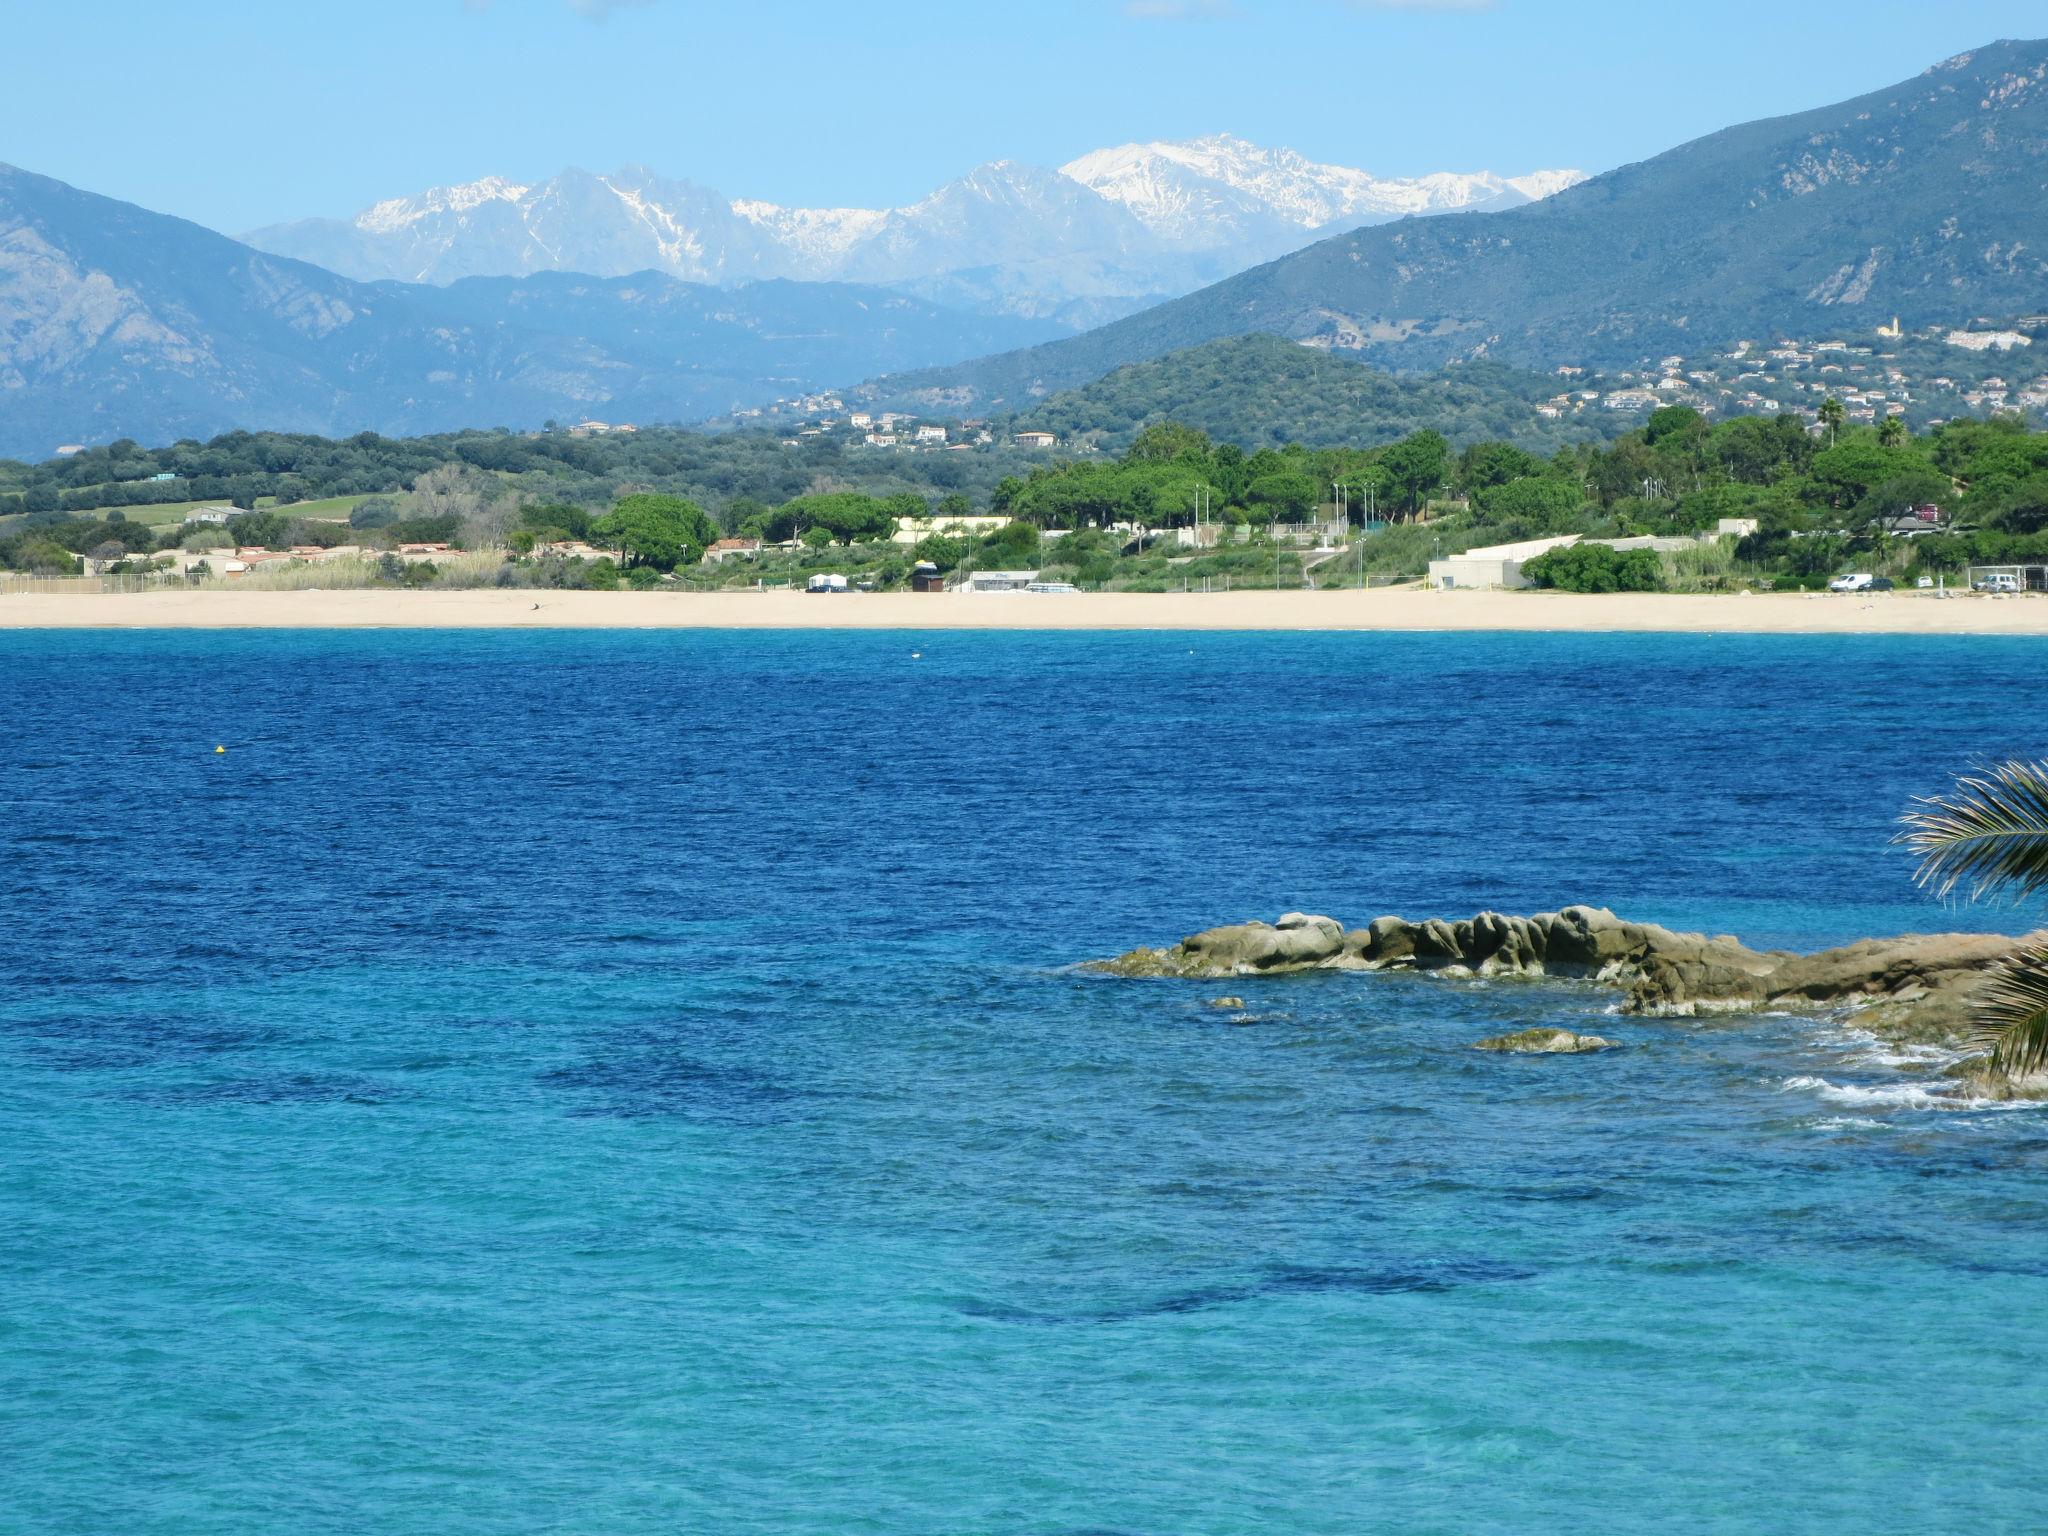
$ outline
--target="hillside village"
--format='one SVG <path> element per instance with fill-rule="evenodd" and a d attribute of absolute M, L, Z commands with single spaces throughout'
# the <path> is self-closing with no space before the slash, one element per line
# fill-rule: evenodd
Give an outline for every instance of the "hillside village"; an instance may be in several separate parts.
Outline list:
<path fill-rule="evenodd" d="M 1568 419 L 1589 412 L 1644 412 L 1669 403 L 1689 405 L 1709 416 L 1794 414 L 1818 423 L 1823 402 L 1836 399 L 1849 423 L 1875 423 L 1897 414 L 1923 430 L 1957 418 L 2014 410 L 2037 418 L 2048 406 L 2048 373 L 2032 363 L 2031 350 L 2048 329 L 2048 314 L 2006 322 L 1978 321 L 1965 328 L 1934 327 L 1903 334 L 1895 321 L 1867 339 L 1782 337 L 1768 342 L 1749 340 L 1703 357 L 1665 356 L 1653 367 L 1618 371 L 1596 380 L 1583 368 L 1563 364 L 1554 374 L 1569 385 L 1535 408 L 1547 420 Z"/>

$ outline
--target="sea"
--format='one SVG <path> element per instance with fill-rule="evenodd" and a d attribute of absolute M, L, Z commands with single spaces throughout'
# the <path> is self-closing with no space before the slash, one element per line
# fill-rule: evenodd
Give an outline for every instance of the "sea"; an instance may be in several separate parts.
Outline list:
<path fill-rule="evenodd" d="M 1935 901 L 1892 840 L 1901 810 L 1978 763 L 2048 750 L 2048 644 L 2030 639 L 1372 634 L 192 632 L 0 635 L 0 1532 L 184 1536 L 194 1533 L 835 1533 L 839 1536 L 1236 1536 L 1240 1533 L 2040 1532 L 2048 1522 L 2048 1112 L 1955 1093 L 1945 1051 L 1887 1046 L 1837 1018 L 1630 1018 L 1591 985 L 1328 974 L 1209 983 L 1106 978 L 1077 963 L 1250 916 L 1523 913 L 1575 903 L 1784 948 L 1920 929 L 2024 929 L 2043 914 Z M 1602 1033 L 1622 1049 L 1578 1058 L 1499 1058 L 1469 1044 L 1536 1023 Z"/>

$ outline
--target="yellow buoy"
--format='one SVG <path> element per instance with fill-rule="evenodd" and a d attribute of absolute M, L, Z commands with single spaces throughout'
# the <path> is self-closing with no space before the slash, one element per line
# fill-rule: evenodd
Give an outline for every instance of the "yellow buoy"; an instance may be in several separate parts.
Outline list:
<path fill-rule="evenodd" d="M 217 754 L 224 754 L 226 750 L 225 745 L 217 745 L 215 749 Z"/>

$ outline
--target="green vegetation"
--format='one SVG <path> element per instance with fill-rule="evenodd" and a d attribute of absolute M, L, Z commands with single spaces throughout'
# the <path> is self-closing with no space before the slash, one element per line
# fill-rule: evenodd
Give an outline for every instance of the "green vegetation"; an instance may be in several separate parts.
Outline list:
<path fill-rule="evenodd" d="M 1954 421 L 1917 435 L 1899 423 L 1835 425 L 1830 442 L 1794 415 L 1710 422 L 1687 406 L 1665 406 L 1610 443 L 1571 443 L 1545 455 L 1508 440 L 1456 441 L 1428 426 L 1376 445 L 1242 447 L 1183 422 L 1151 421 L 1133 431 L 1122 454 L 904 453 L 864 451 L 828 434 L 791 443 L 758 433 L 649 432 L 611 439 L 481 433 L 395 442 L 367 435 L 342 441 L 250 434 L 152 452 L 121 445 L 35 466 L 0 464 L 0 498 L 23 508 L 0 521 L 0 567 L 42 574 L 125 567 L 229 547 L 361 549 L 374 573 L 384 552 L 416 564 L 425 545 L 510 554 L 505 583 L 580 584 L 608 579 L 698 587 L 794 582 L 827 569 L 885 588 L 906 583 L 917 560 L 955 569 L 1029 568 L 1088 589 L 1142 590 L 1193 585 L 1347 584 L 1419 577 L 1430 558 L 1481 545 L 1574 534 L 1590 539 L 1707 537 L 1656 554 L 1585 547 L 1530 562 L 1534 579 L 1573 590 L 1729 590 L 1745 586 L 1814 587 L 1851 568 L 1905 582 L 1990 563 L 2048 563 L 2048 438 L 2015 417 Z M 186 482 L 223 485 L 243 507 L 228 526 L 149 523 L 121 508 L 66 513 L 67 500 L 102 507 L 109 494 L 153 495 L 165 459 L 187 466 Z M 708 544 L 734 535 L 766 546 L 720 562 L 700 563 Z M 464 563 L 435 580 L 483 579 Z M 1713 538 L 1723 520 L 1736 520 L 1741 538 Z M 588 546 L 609 552 L 609 579 Z"/>
<path fill-rule="evenodd" d="M 697 504 L 681 497 L 642 493 L 623 497 L 606 516 L 590 524 L 590 537 L 619 550 L 629 571 L 643 567 L 658 573 L 672 572 L 679 564 L 695 564 L 718 534 L 717 526 Z"/>
<path fill-rule="evenodd" d="M 580 437 L 564 432 L 477 431 L 398 439 L 366 433 L 340 439 L 285 433 L 229 433 L 204 443 L 188 440 L 151 450 L 126 440 L 40 463 L 0 460 L 0 533 L 13 532 L 12 518 L 49 523 L 67 517 L 105 521 L 118 509 L 131 521 L 175 522 L 195 507 L 229 505 L 246 510 L 289 508 L 302 519 L 351 519 L 368 503 L 426 490 L 440 512 L 449 496 L 509 498 L 508 506 L 545 503 L 603 510 L 622 496 L 644 491 L 683 496 L 708 510 L 725 527 L 799 497 L 853 491 L 874 497 L 963 495 L 983 505 L 1000 479 L 1044 462 L 1044 456 L 999 442 L 965 453 L 897 453 L 869 450 L 846 428 L 788 440 L 772 430 L 706 432 L 652 427 L 635 433 Z"/>
<path fill-rule="evenodd" d="M 1535 406 L 1556 392 L 1553 379 L 1492 364 L 1464 364 L 1425 378 L 1395 377 L 1347 357 L 1266 334 L 1228 338 L 1116 369 L 1105 377 L 1023 410 L 1005 423 L 1007 431 L 1037 429 L 1113 451 L 1127 449 L 1147 424 L 1168 420 L 1250 446 L 1381 446 L 1428 427 L 1461 444 L 1486 439 L 1506 440 L 1549 452 L 1592 431 L 1621 431 L 1633 423 L 1626 415 L 1602 413 L 1586 423 L 1561 424 L 1538 417 Z"/>
<path fill-rule="evenodd" d="M 1583 593 L 1656 591 L 1664 585 L 1662 563 L 1654 552 L 1646 548 L 1623 551 L 1603 543 L 1566 546 L 1548 552 L 1522 566 L 1523 574 L 1540 587 Z"/>
<path fill-rule="evenodd" d="M 2048 892 L 2048 763 L 2007 762 L 1985 772 L 1960 777 L 1949 795 L 1920 800 L 1902 819 L 1906 829 L 1903 840 L 1920 858 L 1919 879 L 1945 897 L 1965 885 L 1974 900 L 2005 893 L 2024 898 Z M 2024 1075 L 2048 1068 L 2048 946 L 2034 944 L 2022 949 L 2002 966 L 1976 1006 L 1976 1046 L 1989 1053 L 1991 1070 L 2004 1075 Z"/>

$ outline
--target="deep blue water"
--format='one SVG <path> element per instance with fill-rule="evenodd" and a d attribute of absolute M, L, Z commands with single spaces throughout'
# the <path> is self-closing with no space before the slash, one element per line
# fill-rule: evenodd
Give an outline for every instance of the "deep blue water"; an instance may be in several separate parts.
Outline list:
<path fill-rule="evenodd" d="M 1543 910 L 1576 900 L 1776 946 L 2022 919 L 1931 904 L 1887 840 L 1901 804 L 1979 758 L 2043 751 L 2046 647 L 2029 641 L 1693 637 L 0 633 L 0 1529 L 10 1532 L 1388 1533 L 2038 1531 L 2046 1518 L 2048 1115 L 1940 1098 L 1937 1067 L 1810 1019 L 1619 1019 L 1591 989 L 1332 975 L 1200 986 L 1082 976 L 1069 963 L 1246 916 Z M 1540 1020 L 1597 1028 L 1628 1048 L 1588 1059 L 1496 1060 L 1465 1045 Z M 1219 989 L 1245 994 L 1251 1023 L 1202 1006 Z"/>

